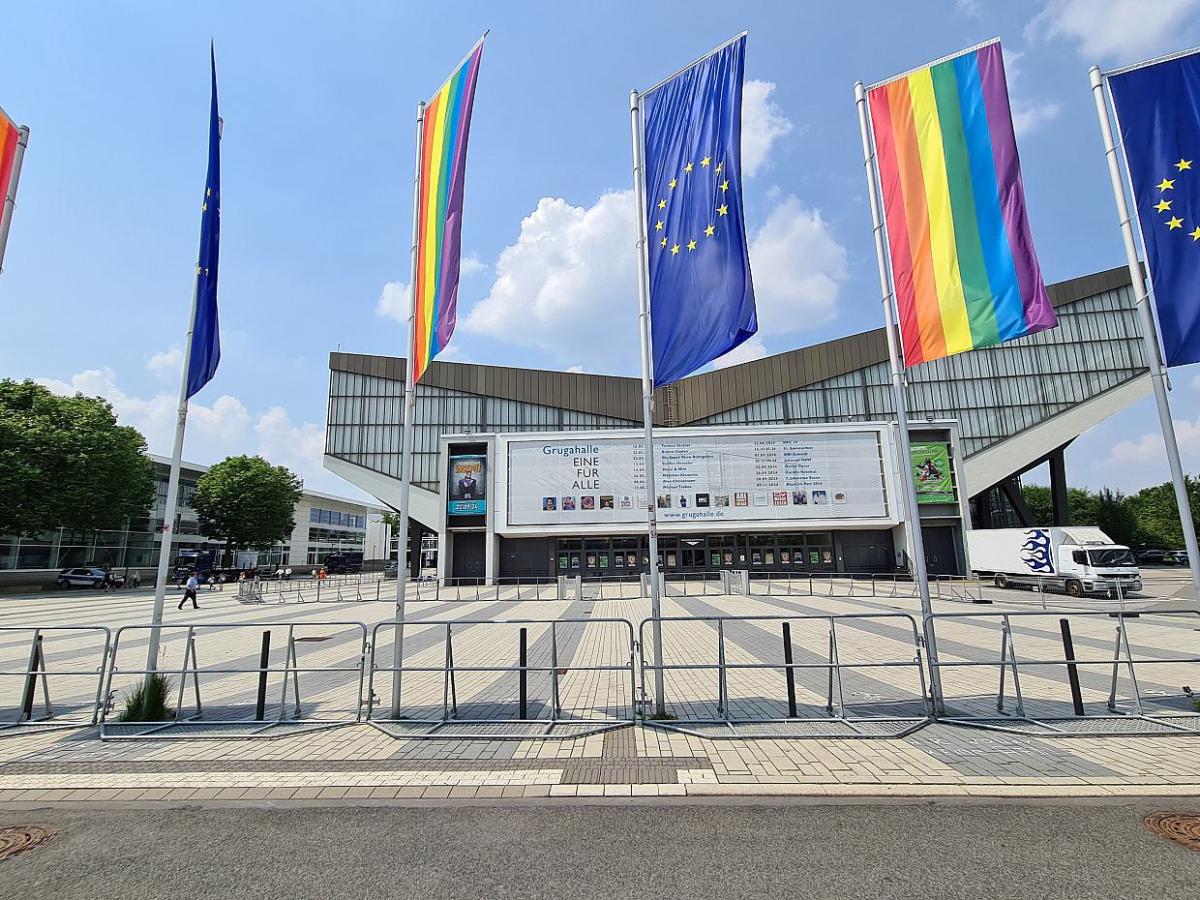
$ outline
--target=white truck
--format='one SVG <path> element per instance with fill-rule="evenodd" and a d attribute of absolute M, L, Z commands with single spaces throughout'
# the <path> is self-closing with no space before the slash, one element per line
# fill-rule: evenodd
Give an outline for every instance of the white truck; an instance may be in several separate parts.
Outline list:
<path fill-rule="evenodd" d="M 1076 597 L 1091 594 L 1115 595 L 1142 590 L 1142 580 L 1134 555 L 1128 547 L 1116 544 L 1099 528 L 1092 526 L 990 529 L 971 530 L 966 535 L 972 571 L 979 575 L 992 577 L 997 587 L 1020 586 L 1063 592 Z"/>

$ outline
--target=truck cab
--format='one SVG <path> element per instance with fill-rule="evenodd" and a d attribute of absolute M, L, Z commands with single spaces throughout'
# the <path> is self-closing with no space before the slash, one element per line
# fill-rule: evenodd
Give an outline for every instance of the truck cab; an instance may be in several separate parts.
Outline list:
<path fill-rule="evenodd" d="M 1093 593 L 1115 594 L 1141 590 L 1142 584 L 1140 573 L 1135 556 L 1128 547 L 1110 543 L 1064 544 L 1058 547 L 1058 571 L 1066 580 L 1065 585 L 1067 592 L 1072 594 Z"/>

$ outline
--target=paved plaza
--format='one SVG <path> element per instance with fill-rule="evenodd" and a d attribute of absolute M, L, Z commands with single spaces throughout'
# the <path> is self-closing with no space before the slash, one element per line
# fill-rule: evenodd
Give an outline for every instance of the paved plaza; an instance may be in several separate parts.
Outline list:
<path fill-rule="evenodd" d="M 517 601 L 493 596 L 477 601 L 411 603 L 405 632 L 400 717 L 392 720 L 393 609 L 388 602 L 300 602 L 288 591 L 264 604 L 240 602 L 236 591 L 201 592 L 199 612 L 168 607 L 159 668 L 172 674 L 181 723 L 162 730 L 115 721 L 145 665 L 149 594 L 75 594 L 0 600 L 0 653 L 6 673 L 25 669 L 33 624 L 61 626 L 41 632 L 48 698 L 56 717 L 46 723 L 0 730 L 0 804 L 168 802 L 362 802 L 433 799 L 754 795 L 988 797 L 1198 795 L 1200 774 L 1195 762 L 1194 706 L 1183 687 L 1200 684 L 1195 658 L 1200 619 L 1171 594 L 1124 601 L 1127 618 L 1116 619 L 1117 601 L 1078 601 L 982 588 L 992 604 L 935 600 L 947 716 L 1007 730 L 925 723 L 927 669 L 919 664 L 917 601 L 908 596 L 673 596 L 662 603 L 667 721 L 623 725 L 655 710 L 653 671 L 631 665 L 631 637 L 652 647 L 648 600 Z M 98 623 L 111 630 L 116 663 L 105 727 L 52 728 L 53 723 L 86 722 L 96 691 L 104 632 L 77 628 Z M 1039 723 L 1071 721 L 1072 703 L 1059 619 L 1070 619 L 1081 699 L 1097 736 L 1060 734 Z M 1005 612 L 1009 612 L 1009 646 L 1020 662 L 1021 720 L 1008 668 L 1003 717 L 996 712 Z M 22 702 L 23 677 L 9 675 L 0 683 L 0 705 L 10 721 Z M 262 721 L 255 721 L 264 631 L 271 633 Z M 520 719 L 517 665 L 524 628 L 528 670 L 524 723 Z M 782 633 L 786 621 L 793 655 L 795 715 L 790 715 Z M 1119 651 L 1122 638 L 1136 662 L 1137 694 Z M 727 669 L 724 687 L 717 668 L 722 636 Z M 40 682 L 34 697 L 35 719 L 47 700 Z M 448 620 L 455 672 L 446 674 Z M 361 661 L 376 669 L 359 679 Z"/>

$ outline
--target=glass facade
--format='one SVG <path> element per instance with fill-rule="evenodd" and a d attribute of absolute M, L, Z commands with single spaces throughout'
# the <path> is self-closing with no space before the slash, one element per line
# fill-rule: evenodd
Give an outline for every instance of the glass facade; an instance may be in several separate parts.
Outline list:
<path fill-rule="evenodd" d="M 1087 297 L 1057 310 L 1060 327 L 1004 345 L 942 359 L 908 370 L 908 401 L 910 418 L 954 419 L 959 422 L 963 452 L 968 456 L 1050 418 L 1135 377 L 1146 370 L 1140 330 L 1130 288 L 1124 288 Z M 883 362 L 688 424 L 777 424 L 888 420 L 894 417 L 889 364 Z"/>
<path fill-rule="evenodd" d="M 1057 308 L 1060 327 L 1007 344 L 958 355 L 916 367 L 908 371 L 908 402 L 911 419 L 957 420 L 963 452 L 967 457 L 1141 375 L 1146 369 L 1132 290 L 1126 287 L 1089 296 Z M 438 490 L 437 457 L 440 435 L 492 432 L 623 429 L 640 428 L 639 422 L 419 385 L 417 391 L 414 483 L 430 490 Z M 400 476 L 403 386 L 400 381 L 334 370 L 331 374 L 326 453 L 385 475 Z M 685 424 L 690 425 L 757 425 L 890 420 L 895 417 L 888 362 L 882 362 Z"/>

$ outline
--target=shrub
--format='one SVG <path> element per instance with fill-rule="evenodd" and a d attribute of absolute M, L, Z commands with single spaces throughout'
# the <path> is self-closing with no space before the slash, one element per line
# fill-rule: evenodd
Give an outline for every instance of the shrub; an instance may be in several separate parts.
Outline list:
<path fill-rule="evenodd" d="M 160 673 L 152 673 L 149 678 L 138 683 L 130 692 L 126 702 L 126 707 L 119 717 L 119 721 L 130 722 L 139 722 L 160 721 L 172 718 L 176 712 L 166 704 L 173 689 L 173 684 L 170 678 Z"/>

